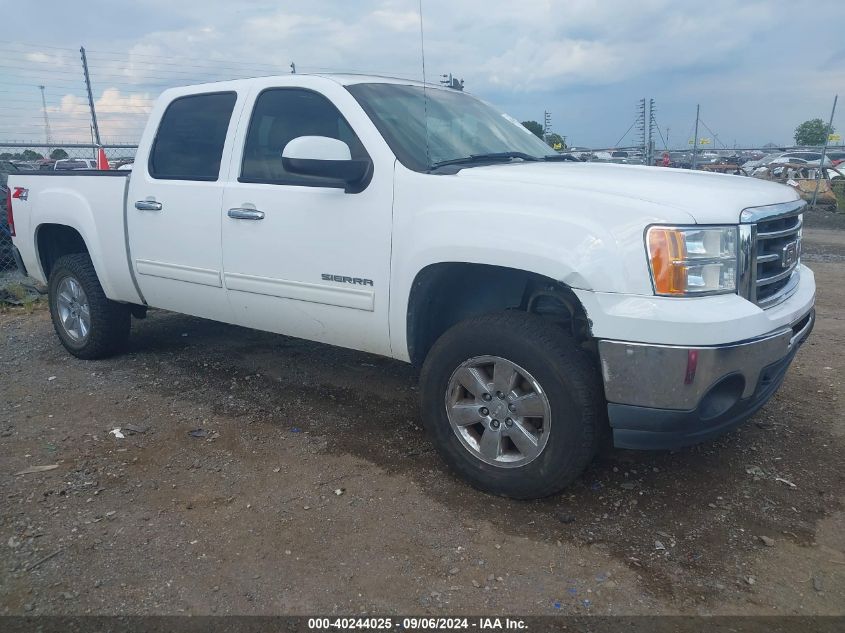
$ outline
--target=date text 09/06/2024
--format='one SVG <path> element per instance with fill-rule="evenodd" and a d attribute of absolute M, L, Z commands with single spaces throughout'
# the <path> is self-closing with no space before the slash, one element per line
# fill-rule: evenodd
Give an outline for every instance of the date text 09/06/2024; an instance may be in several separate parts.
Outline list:
<path fill-rule="evenodd" d="M 357 630 L 387 630 L 395 628 L 406 630 L 524 630 L 528 627 L 523 619 L 516 618 L 482 617 L 476 618 L 458 617 L 454 618 L 444 617 L 433 618 L 429 617 L 381 618 L 377 617 L 361 618 L 317 618 L 308 618 L 308 629 L 316 631 Z"/>

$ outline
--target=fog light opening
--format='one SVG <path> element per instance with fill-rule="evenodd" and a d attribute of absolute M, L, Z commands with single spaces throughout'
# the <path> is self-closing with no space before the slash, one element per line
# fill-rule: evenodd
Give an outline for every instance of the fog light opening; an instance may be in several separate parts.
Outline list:
<path fill-rule="evenodd" d="M 745 387 L 745 378 L 740 374 L 732 374 L 723 378 L 709 389 L 699 404 L 699 411 L 701 420 L 708 420 L 721 416 L 732 408 L 740 399 Z"/>

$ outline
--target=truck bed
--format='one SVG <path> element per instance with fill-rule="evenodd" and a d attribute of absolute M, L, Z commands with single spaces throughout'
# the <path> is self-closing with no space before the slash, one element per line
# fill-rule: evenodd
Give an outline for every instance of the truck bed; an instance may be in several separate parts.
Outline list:
<path fill-rule="evenodd" d="M 131 170 L 105 170 L 87 169 L 83 170 L 37 170 L 16 172 L 13 176 L 100 176 L 123 177 L 127 177 L 131 174 Z"/>
<path fill-rule="evenodd" d="M 42 227 L 53 224 L 69 227 L 78 232 L 88 246 L 90 256 L 106 295 L 114 300 L 132 302 L 141 302 L 129 266 L 125 206 L 130 170 L 72 170 L 66 171 L 37 171 L 16 173 L 9 177 L 10 189 L 23 188 L 26 192 L 26 199 L 13 199 L 13 209 L 16 231 L 13 243 L 19 250 L 28 274 L 44 283 L 48 281 L 39 258 L 38 235 Z"/>

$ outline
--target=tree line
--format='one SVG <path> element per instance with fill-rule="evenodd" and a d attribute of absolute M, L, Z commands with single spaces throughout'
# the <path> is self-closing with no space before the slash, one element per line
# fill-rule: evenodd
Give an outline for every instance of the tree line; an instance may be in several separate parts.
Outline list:
<path fill-rule="evenodd" d="M 795 128 L 794 139 L 797 146 L 819 146 L 824 145 L 826 138 L 835 132 L 835 127 L 827 125 L 821 118 L 815 118 L 803 122 Z M 567 149 L 562 137 L 555 132 L 545 136 L 543 125 L 536 121 L 529 120 L 521 122 L 523 126 L 542 140 L 546 141 L 549 146 Z"/>
<path fill-rule="evenodd" d="M 565 150 L 567 147 L 562 136 L 553 132 L 547 135 L 544 135 L 544 127 L 537 121 L 530 120 L 521 122 L 523 126 L 539 138 L 547 143 L 551 148 Z"/>
<path fill-rule="evenodd" d="M 46 157 L 42 154 L 31 149 L 27 149 L 22 152 L 12 153 L 8 152 L 0 153 L 0 160 L 20 160 L 29 161 L 42 160 Z M 50 152 L 49 158 L 53 160 L 67 159 L 69 156 L 65 149 L 57 148 Z"/>

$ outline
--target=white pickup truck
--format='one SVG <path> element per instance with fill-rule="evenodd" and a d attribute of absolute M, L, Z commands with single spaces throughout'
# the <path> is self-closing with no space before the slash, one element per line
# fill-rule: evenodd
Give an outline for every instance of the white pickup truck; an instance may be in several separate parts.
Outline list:
<path fill-rule="evenodd" d="M 814 327 L 814 274 L 800 263 L 802 202 L 791 188 L 754 179 L 652 167 L 566 162 L 512 118 L 466 93 L 404 80 L 365 76 L 289 75 L 167 89 L 156 102 L 138 148 L 133 170 L 11 174 L 8 211 L 21 268 L 49 285 L 49 306 L 58 337 L 70 353 L 87 360 L 116 352 L 128 339 L 131 316 L 143 317 L 149 306 L 388 356 L 420 366 L 422 418 L 439 453 L 452 468 L 482 490 L 520 499 L 559 492 L 582 473 L 608 432 L 617 447 L 673 449 L 729 431 L 760 408 L 776 392 L 798 348 Z"/>

